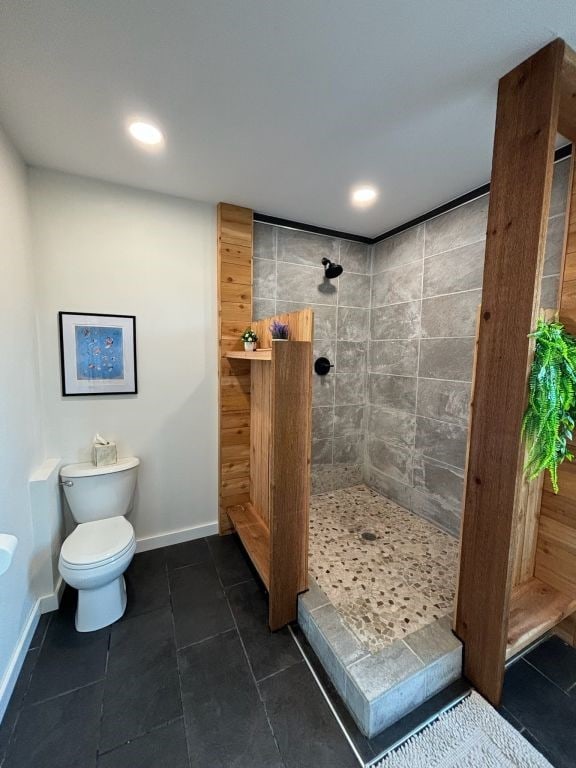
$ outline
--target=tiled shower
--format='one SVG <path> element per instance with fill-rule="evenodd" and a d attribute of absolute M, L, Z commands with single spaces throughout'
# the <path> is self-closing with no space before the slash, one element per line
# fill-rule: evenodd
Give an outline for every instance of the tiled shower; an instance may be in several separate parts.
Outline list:
<path fill-rule="evenodd" d="M 451 533 L 459 531 L 476 317 L 481 294 L 488 195 L 483 196 L 370 247 L 362 243 L 260 223 L 255 225 L 254 278 L 254 318 L 311 306 L 315 313 L 315 357 L 326 356 L 335 366 L 324 379 L 314 374 L 313 427 L 313 492 L 329 491 L 364 482 L 387 497 Z M 569 169 L 569 159 L 556 163 L 541 303 L 545 307 L 556 307 Z M 343 275 L 332 282 L 323 279 L 322 257 L 343 264 Z"/>

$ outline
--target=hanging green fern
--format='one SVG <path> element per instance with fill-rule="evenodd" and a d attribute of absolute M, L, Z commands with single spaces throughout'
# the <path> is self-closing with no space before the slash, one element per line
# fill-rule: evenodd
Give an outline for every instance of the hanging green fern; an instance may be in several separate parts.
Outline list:
<path fill-rule="evenodd" d="M 565 331 L 562 323 L 539 320 L 536 331 L 529 335 L 536 339 L 534 359 L 529 378 L 529 399 L 522 425 L 522 434 L 527 439 L 528 453 L 525 471 L 530 480 L 532 479 L 548 468 L 554 492 L 558 494 L 558 466 L 565 460 L 572 461 L 574 457 L 569 450 L 568 441 L 571 441 L 576 418 L 576 338 Z"/>

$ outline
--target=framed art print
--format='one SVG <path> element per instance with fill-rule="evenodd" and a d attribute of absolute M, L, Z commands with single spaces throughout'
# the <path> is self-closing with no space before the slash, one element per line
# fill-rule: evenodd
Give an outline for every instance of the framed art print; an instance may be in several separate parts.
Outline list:
<path fill-rule="evenodd" d="M 136 339 L 136 317 L 129 315 L 111 315 L 83 313 L 59 312 L 59 317 L 62 390 L 63 396 L 137 394 Z"/>

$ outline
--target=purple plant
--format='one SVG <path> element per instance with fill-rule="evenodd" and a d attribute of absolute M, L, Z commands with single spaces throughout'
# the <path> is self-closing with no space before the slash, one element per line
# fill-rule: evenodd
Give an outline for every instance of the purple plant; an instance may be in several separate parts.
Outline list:
<path fill-rule="evenodd" d="M 274 320 L 270 326 L 270 331 L 273 339 L 288 339 L 289 334 L 289 330 L 288 325 L 277 320 Z"/>

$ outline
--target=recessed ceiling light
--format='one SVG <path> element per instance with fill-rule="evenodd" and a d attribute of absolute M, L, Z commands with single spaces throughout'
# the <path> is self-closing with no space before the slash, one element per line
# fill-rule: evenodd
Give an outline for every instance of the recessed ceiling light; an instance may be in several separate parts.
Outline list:
<path fill-rule="evenodd" d="M 369 206 L 375 202 L 378 196 L 378 191 L 374 187 L 366 185 L 353 188 L 351 195 L 351 200 L 354 205 L 358 207 L 365 207 Z"/>
<path fill-rule="evenodd" d="M 157 148 L 164 144 L 164 137 L 160 129 L 151 123 L 139 120 L 135 120 L 128 123 L 128 131 L 132 138 L 138 143 L 147 147 L 152 147 Z"/>

